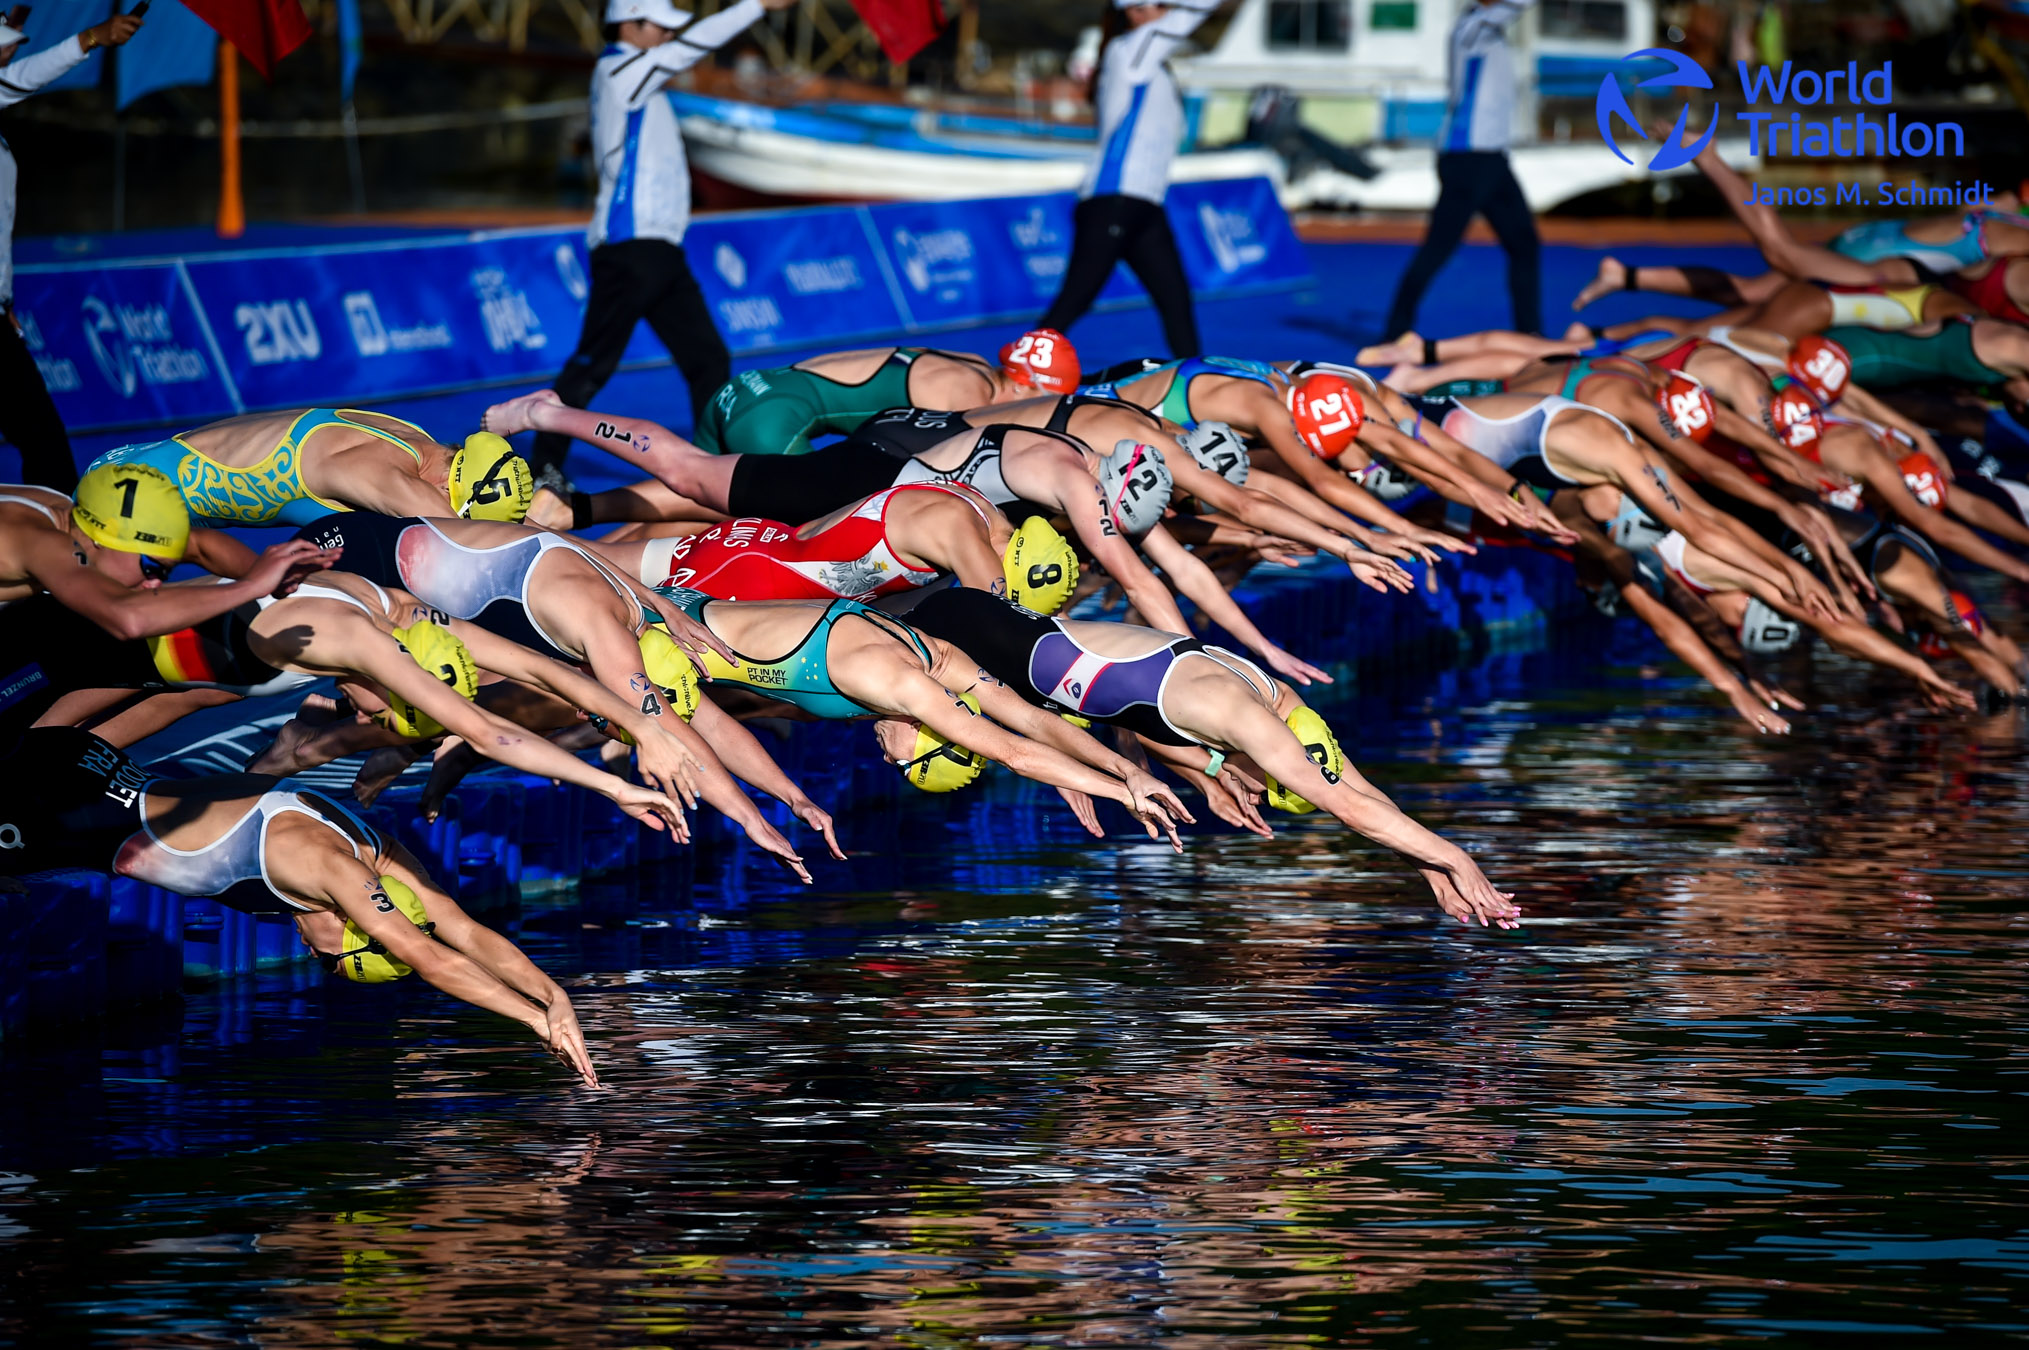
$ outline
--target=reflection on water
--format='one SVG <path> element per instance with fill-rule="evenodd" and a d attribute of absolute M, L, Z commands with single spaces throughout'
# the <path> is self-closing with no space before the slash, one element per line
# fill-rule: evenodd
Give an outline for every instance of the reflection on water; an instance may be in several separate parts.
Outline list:
<path fill-rule="evenodd" d="M 1870 712 L 1859 676 L 1836 669 L 1820 686 L 1849 699 L 1781 743 L 1754 740 L 1688 687 L 1531 656 L 1339 709 L 1363 762 L 1413 809 L 1472 844 L 1530 908 L 1520 933 L 1440 928 L 1409 875 L 1329 828 L 1296 824 L 1272 843 L 1204 833 L 1183 859 L 1126 836 L 1090 849 L 1045 799 L 1016 786 L 851 823 L 864 857 L 798 896 L 743 863 L 698 879 L 695 907 L 670 910 L 622 884 L 587 888 L 584 907 L 529 908 L 516 931 L 552 969 L 581 971 L 579 1003 L 612 1091 L 584 1093 L 494 1021 L 419 990 L 253 986 L 193 998 L 183 1014 L 10 1052 L 0 1148 L 0 1330 L 70 1343 L 647 1345 L 1476 1344 L 1899 1340 L 1937 1332 L 1987 1340 L 2029 1335 L 2024 956 L 2029 798 L 2018 715 L 1966 722 Z"/>

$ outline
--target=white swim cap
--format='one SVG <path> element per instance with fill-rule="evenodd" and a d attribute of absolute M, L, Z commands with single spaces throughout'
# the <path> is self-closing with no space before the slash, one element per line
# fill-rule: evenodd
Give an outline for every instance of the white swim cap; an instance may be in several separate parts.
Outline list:
<path fill-rule="evenodd" d="M 1189 452 L 1202 468 L 1220 475 L 1236 486 L 1244 485 L 1251 469 L 1248 450 L 1242 439 L 1229 424 L 1216 421 L 1204 421 L 1177 437 L 1178 444 Z"/>
<path fill-rule="evenodd" d="M 1098 475 L 1106 508 L 1115 526 L 1130 538 L 1141 538 L 1160 523 L 1174 487 L 1173 477 L 1159 447 L 1125 438 L 1117 442 L 1112 452 L 1100 458 Z"/>
<path fill-rule="evenodd" d="M 1771 608 L 1757 597 L 1749 596 L 1738 637 L 1744 650 L 1757 655 L 1774 655 L 1787 651 L 1799 641 L 1802 635 L 1802 625 Z"/>

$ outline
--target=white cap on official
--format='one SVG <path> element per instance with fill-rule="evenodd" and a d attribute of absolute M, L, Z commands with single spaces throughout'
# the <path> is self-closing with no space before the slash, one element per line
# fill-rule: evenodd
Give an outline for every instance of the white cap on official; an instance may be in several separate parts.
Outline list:
<path fill-rule="evenodd" d="M 683 29 L 693 17 L 690 12 L 679 8 L 668 0 L 609 0 L 605 17 L 605 23 L 616 24 L 632 20 L 645 20 L 672 30 Z"/>
<path fill-rule="evenodd" d="M 26 34 L 20 30 L 4 23 L 0 23 L 0 47 L 7 46 L 25 40 Z"/>

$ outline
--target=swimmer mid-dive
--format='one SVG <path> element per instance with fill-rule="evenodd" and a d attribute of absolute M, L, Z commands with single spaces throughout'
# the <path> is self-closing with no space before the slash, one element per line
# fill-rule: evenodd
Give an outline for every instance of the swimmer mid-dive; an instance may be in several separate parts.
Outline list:
<path fill-rule="evenodd" d="M 244 913 L 291 917 L 303 941 L 331 971 L 360 982 L 380 982 L 414 973 L 445 993 L 525 1025 L 547 1049 L 591 1087 L 599 1084 L 570 998 L 509 940 L 467 915 L 406 849 L 321 792 L 251 774 L 189 781 L 162 778 L 89 731 L 44 727 L 23 733 L 0 758 L 0 817 L 10 840 L 0 858 L 6 876 L 26 877 L 67 868 L 129 877 L 185 895 L 211 897 Z"/>
<path fill-rule="evenodd" d="M 194 520 L 223 525 L 301 525 L 335 511 L 356 510 L 394 514 L 518 521 L 527 513 L 533 490 L 531 470 L 500 438 L 479 433 L 457 450 L 438 443 L 418 426 L 382 414 L 350 409 L 314 408 L 283 412 L 246 414 L 153 442 L 131 445 L 102 454 L 93 465 L 145 465 L 162 471 L 180 491 Z"/>
<path fill-rule="evenodd" d="M 337 555 L 302 540 L 272 546 L 258 556 L 229 536 L 192 528 L 181 496 L 168 478 L 154 469 L 92 468 L 80 479 L 75 500 L 47 488 L 0 484 L 0 606 L 44 592 L 118 636 L 154 636 L 198 623 L 268 595 L 289 593 L 300 579 L 329 567 Z M 161 585 L 185 561 L 232 580 L 213 586 Z"/>
<path fill-rule="evenodd" d="M 691 591 L 670 590 L 670 597 L 721 636 L 739 655 L 731 663 L 709 652 L 704 667 L 712 682 L 699 694 L 695 666 L 672 651 L 649 672 L 680 707 L 696 707 L 699 697 L 753 696 L 750 705 L 825 720 L 877 719 L 876 733 L 887 759 L 909 770 L 949 747 L 970 752 L 970 782 L 990 760 L 1063 791 L 1089 831 L 1102 833 L 1082 796 L 1115 800 L 1138 819 L 1152 839 L 1167 835 L 1180 852 L 1174 822 L 1193 819 L 1167 786 L 1072 725 L 1036 710 L 993 678 L 965 653 L 859 602 L 726 602 Z"/>
<path fill-rule="evenodd" d="M 1496 890 L 1468 855 L 1409 817 L 1347 762 L 1322 721 L 1286 686 L 1234 653 L 1183 636 L 1131 625 L 1042 618 L 982 592 L 953 588 L 928 596 L 907 610 L 907 622 L 977 658 L 986 673 L 1038 708 L 1121 727 L 1203 787 L 1216 812 L 1263 835 L 1270 833 L 1251 809 L 1250 789 L 1266 778 L 1272 802 L 1300 812 L 1320 806 L 1349 828 L 1403 855 L 1422 874 L 1444 912 L 1461 921 L 1513 928 L 1520 913 L 1508 895 Z M 1231 774 L 1229 760 L 1243 763 L 1252 779 Z"/>

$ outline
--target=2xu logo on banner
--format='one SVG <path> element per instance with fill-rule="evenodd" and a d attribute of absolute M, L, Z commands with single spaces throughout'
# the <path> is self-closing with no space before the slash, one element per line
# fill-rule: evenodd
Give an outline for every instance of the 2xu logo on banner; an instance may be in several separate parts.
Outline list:
<path fill-rule="evenodd" d="M 322 353 L 321 337 L 307 302 L 299 298 L 292 300 L 240 303 L 234 310 L 234 323 L 243 333 L 249 359 L 257 366 L 318 359 Z"/>

